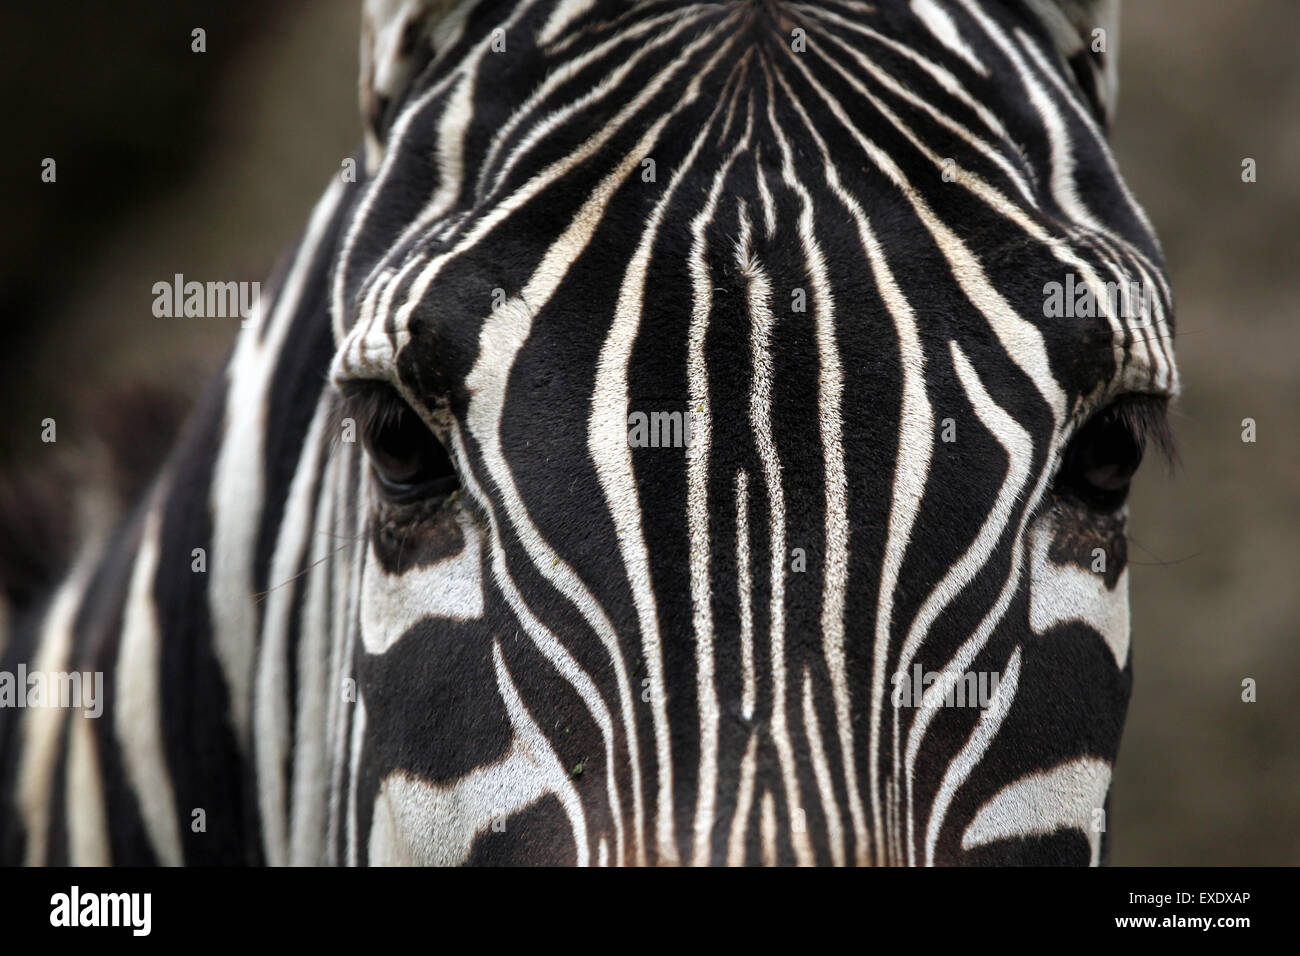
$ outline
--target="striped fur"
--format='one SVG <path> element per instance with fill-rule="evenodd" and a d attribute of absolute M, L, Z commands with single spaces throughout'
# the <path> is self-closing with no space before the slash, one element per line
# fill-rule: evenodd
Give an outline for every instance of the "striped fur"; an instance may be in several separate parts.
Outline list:
<path fill-rule="evenodd" d="M 370 4 L 362 107 L 369 127 L 364 181 L 329 186 L 283 272 L 151 489 L 106 545 L 89 548 L 48 602 L 16 622 L 3 665 L 104 671 L 109 691 L 102 720 L 63 709 L 0 712 L 0 823 L 5 861 L 77 863 L 1089 864 L 1102 858 L 1105 801 L 1131 683 L 1123 513 L 1102 514 L 1057 491 L 1070 440 L 1093 415 L 1122 396 L 1175 394 L 1170 296 L 1154 232 L 1120 179 L 1104 140 L 1110 63 L 1083 64 L 1089 4 L 982 4 L 974 0 L 676 3 L 591 0 L 477 0 L 435 19 L 431 3 Z M 390 385 L 449 450 L 462 488 L 449 502 L 394 504 L 378 490 L 340 394 L 361 381 Z M 1044 284 L 1071 276 L 1092 289 L 1123 280 L 1154 291 L 1150 319 L 1045 317 Z M 923 671 L 996 673 L 998 693 L 983 707 L 895 706 L 892 676 Z M 628 422 L 637 412 L 688 415 L 690 448 L 631 447 Z"/>

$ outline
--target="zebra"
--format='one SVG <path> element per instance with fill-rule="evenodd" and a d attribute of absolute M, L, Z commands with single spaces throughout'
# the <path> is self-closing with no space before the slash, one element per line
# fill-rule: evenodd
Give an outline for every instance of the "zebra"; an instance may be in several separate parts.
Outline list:
<path fill-rule="evenodd" d="M 35 864 L 1099 865 L 1107 852 L 1105 809 L 1132 681 L 1125 526 L 1129 485 L 1149 444 L 1171 455 L 1167 405 L 1177 393 L 1171 294 L 1154 228 L 1123 182 L 1105 137 L 1115 103 L 1116 6 L 1106 0 L 732 0 L 682 3 L 651 0 L 367 0 L 362 16 L 361 147 L 333 179 L 151 484 L 103 540 L 89 540 L 49 595 L 11 609 L 3 672 L 103 674 L 103 716 L 54 706 L 0 709 L 0 831 L 5 862 Z M 653 441 L 633 440 L 643 422 L 673 423 Z"/>

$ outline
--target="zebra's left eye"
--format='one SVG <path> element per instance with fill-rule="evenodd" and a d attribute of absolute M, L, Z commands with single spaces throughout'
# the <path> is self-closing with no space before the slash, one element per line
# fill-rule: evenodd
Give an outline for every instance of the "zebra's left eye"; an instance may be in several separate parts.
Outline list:
<path fill-rule="evenodd" d="M 362 428 L 364 444 L 377 482 L 385 497 L 397 504 L 450 494 L 458 487 L 459 481 L 453 465 L 445 449 L 426 424 L 402 398 L 386 387 L 378 387 L 350 399 L 361 406 L 358 416 Z"/>

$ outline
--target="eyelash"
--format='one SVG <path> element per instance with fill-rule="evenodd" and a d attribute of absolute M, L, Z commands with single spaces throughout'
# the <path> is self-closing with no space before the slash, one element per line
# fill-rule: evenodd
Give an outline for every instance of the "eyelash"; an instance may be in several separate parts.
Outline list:
<path fill-rule="evenodd" d="M 1127 427 L 1140 448 L 1145 452 L 1149 448 L 1154 448 L 1171 468 L 1178 463 L 1178 452 L 1168 413 L 1169 400 L 1166 396 L 1142 393 L 1122 396 L 1097 414 L 1112 412 Z"/>
<path fill-rule="evenodd" d="M 351 381 L 340 386 L 341 399 L 336 408 L 336 416 L 340 422 L 350 418 L 355 424 L 357 434 L 363 435 L 375 428 L 381 427 L 399 411 L 397 404 L 401 399 L 388 384 L 377 381 Z"/>

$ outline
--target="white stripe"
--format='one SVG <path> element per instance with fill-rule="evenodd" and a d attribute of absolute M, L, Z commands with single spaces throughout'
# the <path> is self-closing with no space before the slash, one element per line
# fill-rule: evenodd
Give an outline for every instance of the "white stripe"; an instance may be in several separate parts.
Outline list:
<path fill-rule="evenodd" d="M 536 36 L 537 45 L 543 47 L 550 45 L 571 25 L 589 11 L 595 4 L 595 0 L 561 0 L 553 9 L 546 22 Z"/>
<path fill-rule="evenodd" d="M 346 822 L 344 775 L 347 767 L 349 745 L 346 708 L 352 704 L 344 698 L 344 679 L 352 680 L 353 699 L 356 686 L 352 668 L 355 652 L 360 587 L 365 551 L 364 545 L 351 548 L 347 560 L 336 560 L 337 573 L 335 592 L 338 602 L 334 623 L 335 635 L 331 652 L 332 693 L 329 721 L 329 737 L 333 746 L 331 762 L 330 807 L 328 830 L 328 858 L 331 865 L 340 865 L 339 837 Z M 353 541 L 364 542 L 368 527 L 369 509 L 366 477 L 369 468 L 361 453 L 341 448 L 335 452 L 341 457 L 341 464 L 351 469 L 353 494 L 350 498 Z"/>
<path fill-rule="evenodd" d="M 488 520 L 493 576 L 497 587 L 533 644 L 577 694 L 601 733 L 606 771 L 606 792 L 615 829 L 617 858 L 622 861 L 624 857 L 624 828 L 618 786 L 615 773 L 613 720 L 598 687 L 565 646 L 530 610 L 510 575 L 501 534 L 492 504 L 471 472 L 466 468 L 462 473 L 466 492 L 478 503 Z M 630 705 L 621 655 L 606 644 L 606 649 L 615 665 L 620 697 L 626 714 Z M 467 461 L 462 440 L 457 432 L 452 434 L 452 442 L 458 460 Z M 633 730 L 627 723 L 630 752 L 634 743 Z"/>
<path fill-rule="evenodd" d="M 846 861 L 843 829 L 841 824 L 840 809 L 835 796 L 830 769 L 821 734 L 813 697 L 812 681 L 810 671 L 805 667 L 803 679 L 802 713 L 813 770 L 826 820 L 827 834 L 833 865 L 844 866 Z"/>
<path fill-rule="evenodd" d="M 1130 613 L 1128 597 L 1128 568 L 1121 571 L 1112 589 L 1106 586 L 1105 575 L 1073 564 L 1058 565 L 1050 559 L 1050 549 L 1056 530 L 1054 524 L 1045 518 L 1032 527 L 1030 534 L 1032 557 L 1030 584 L 1030 625 L 1037 634 L 1043 635 L 1059 624 L 1078 622 L 1097 631 L 1112 653 L 1117 669 L 1123 670 L 1127 663 L 1130 641 Z"/>
<path fill-rule="evenodd" d="M 329 652 L 332 562 L 339 560 L 340 546 L 328 532 L 336 523 L 336 506 L 342 502 L 341 483 L 345 472 L 336 458 L 331 458 L 324 464 L 319 503 L 312 524 L 312 535 L 305 549 L 307 564 L 306 580 L 297 582 L 304 590 L 298 625 L 297 659 L 291 662 L 297 676 L 297 707 L 294 730 L 291 800 L 289 810 L 290 864 L 320 866 L 326 862 L 324 840 L 327 828 L 326 719 L 330 700 L 341 693 L 341 688 L 330 687 Z"/>
<path fill-rule="evenodd" d="M 692 282 L 692 313 L 688 336 L 687 372 L 691 429 L 691 445 L 686 454 L 687 475 L 688 561 L 696 654 L 697 700 L 700 750 L 693 838 L 694 849 L 693 862 L 696 866 L 708 865 L 711 855 L 710 837 L 713 827 L 717 785 L 720 711 L 715 682 L 715 651 L 713 640 L 711 561 L 708 496 L 711 431 L 709 408 L 709 382 L 705 346 L 714 291 L 706 258 L 708 247 L 705 231 L 715 216 L 724 183 L 735 159 L 748 148 L 753 118 L 751 109 L 744 136 L 737 142 L 716 173 L 704 206 L 691 224 L 692 244 L 687 263 Z M 698 138 L 689 159 L 703 141 L 717 114 L 716 107 L 704 132 Z M 695 412 L 704 412 L 697 420 Z"/>
<path fill-rule="evenodd" d="M 545 796 L 555 794 L 562 805 L 573 834 L 579 866 L 589 863 L 588 837 L 580 797 L 549 741 L 528 713 L 502 659 L 499 643 L 493 642 L 493 659 L 498 689 L 516 734 L 510 748 L 501 759 L 477 768 L 453 782 L 442 786 L 419 779 L 399 770 L 385 777 L 375 798 L 369 844 L 369 862 L 373 865 L 453 865 L 465 862 L 479 837 L 492 832 L 493 824 L 532 805 Z"/>
<path fill-rule="evenodd" d="M 26 833 L 25 866 L 44 866 L 48 849 L 49 808 L 65 710 L 59 707 L 41 706 L 29 709 L 20 725 L 22 745 L 16 787 L 16 803 Z M 53 599 L 42 627 L 31 671 L 47 676 L 66 670 L 73 645 L 73 625 L 94 565 L 88 548 L 71 576 L 60 586 Z"/>
<path fill-rule="evenodd" d="M 359 202 L 340 247 L 340 252 L 334 269 L 331 299 L 332 325 L 336 344 L 341 343 L 348 332 L 347 323 L 346 282 L 356 244 L 369 222 L 373 207 L 395 169 L 402 154 L 400 145 L 428 103 L 440 95 L 455 81 L 470 69 L 476 69 L 482 55 L 490 48 L 493 38 L 489 32 L 458 66 L 404 107 L 394 122 L 383 149 L 382 162 Z M 474 3 L 468 2 L 459 5 L 440 25 L 435 33 L 443 45 L 438 57 L 463 34 L 465 17 Z M 405 241 L 415 235 L 417 225 L 426 224 L 432 220 L 427 205 L 423 213 L 405 227 L 398 242 L 389 246 L 388 255 L 405 246 Z M 527 0 L 516 5 L 511 16 L 501 26 L 506 30 L 533 5 L 533 0 Z M 367 168 L 373 170 L 374 150 L 382 145 L 367 143 Z M 386 262 L 386 257 L 371 270 L 376 271 Z"/>
<path fill-rule="evenodd" d="M 291 483 L 268 573 L 268 586 L 257 659 L 254 708 L 257 730 L 253 743 L 258 785 L 257 791 L 264 850 L 269 865 L 282 866 L 290 863 L 287 796 L 286 759 L 289 753 L 289 668 L 297 665 L 290 660 L 288 643 L 296 592 L 307 584 L 297 576 L 312 548 L 314 488 L 328 439 L 324 431 L 331 418 L 330 401 L 319 401 L 301 450 L 298 466 Z"/>
<path fill-rule="evenodd" d="M 273 382 L 289 329 L 304 292 L 308 270 L 343 194 L 342 182 L 335 180 L 316 205 L 298 252 L 280 290 L 263 339 L 260 321 L 254 322 L 240 336 L 227 372 L 227 391 L 221 443 L 211 485 L 212 539 L 208 570 L 213 650 L 220 664 L 228 692 L 230 720 L 238 746 L 245 753 L 250 747 L 250 720 L 257 617 L 254 594 L 254 564 L 265 496 L 264 479 L 267 414 Z"/>
<path fill-rule="evenodd" d="M 938 109 L 934 104 L 910 91 L 905 84 L 878 67 L 871 58 L 833 34 L 826 32 L 825 36 L 887 89 L 916 108 L 926 113 L 940 125 L 952 132 L 1002 170 L 1031 209 L 1037 209 L 1039 204 L 1032 187 L 1020 169 L 1011 163 L 1003 152 L 996 150 L 985 140 Z M 968 96 L 948 73 L 901 45 L 863 26 L 850 23 L 826 10 L 820 16 L 877 40 L 903 54 L 922 67 L 981 118 L 990 129 L 1015 151 L 1018 147 L 995 116 L 980 103 Z M 825 59 L 827 55 L 817 48 L 817 53 Z"/>
<path fill-rule="evenodd" d="M 70 715 L 68 757 L 65 799 L 68 840 L 68 862 L 70 866 L 108 866 L 111 862 L 104 794 L 104 786 L 91 719 L 82 713 L 74 712 Z"/>
<path fill-rule="evenodd" d="M 737 787 L 737 800 L 728 842 L 727 865 L 734 867 L 744 865 L 746 858 L 745 836 L 752 807 L 756 772 L 757 732 L 751 732 L 745 754 L 741 760 L 739 780 Z"/>
<path fill-rule="evenodd" d="M 980 808 L 963 833 L 962 850 L 968 850 L 1000 840 L 1049 835 L 1063 829 L 1075 829 L 1084 833 L 1090 845 L 1090 864 L 1096 867 L 1100 862 L 1102 831 L 1096 825 L 1099 811 L 1104 813 L 1105 801 L 1111 778 L 1111 766 L 1105 761 L 1091 757 L 1081 757 L 1048 770 L 1027 775 L 1003 788 Z"/>
<path fill-rule="evenodd" d="M 477 245 L 489 233 L 557 179 L 605 145 L 669 81 L 698 50 L 703 48 L 725 23 L 695 41 L 595 135 L 575 151 L 536 175 L 506 199 L 496 204 L 452 250 L 428 259 L 414 253 L 396 274 L 384 280 L 382 291 L 373 287 L 365 298 L 370 307 L 347 335 L 346 341 L 337 353 L 331 371 L 335 382 L 349 377 L 385 379 L 398 386 L 394 369 L 393 342 L 400 348 L 409 340 L 407 329 L 411 313 L 447 262 Z M 345 308 L 342 279 L 359 226 L 355 223 L 345 242 L 340 264 L 336 267 L 335 310 Z M 405 287 L 405 301 L 393 316 L 394 330 L 391 337 L 375 319 L 390 315 L 396 292 Z M 431 217 L 424 214 L 403 231 L 402 244 L 417 233 L 417 227 L 430 222 Z M 497 185 L 517 156 L 531 142 L 527 140 L 517 147 L 498 174 Z M 363 198 L 363 210 L 356 222 L 368 215 L 377 187 Z M 397 124 L 405 136 L 405 127 L 414 110 L 407 110 Z M 390 164 L 387 159 L 380 173 L 380 181 L 386 177 Z M 697 77 L 692 86 L 696 96 L 701 78 Z M 408 287 L 406 280 L 411 272 L 418 272 Z M 555 124 L 558 115 L 551 115 L 548 122 Z M 483 163 L 484 175 L 491 164 Z M 421 105 L 433 93 L 421 98 Z"/>
<path fill-rule="evenodd" d="M 1016 647 L 1005 666 L 992 701 L 981 714 L 965 745 L 948 766 L 932 804 L 926 834 L 926 866 L 933 866 L 938 837 L 949 808 L 958 790 L 982 759 L 1010 709 L 1017 691 L 1022 649 Z"/>
<path fill-rule="evenodd" d="M 126 776 L 138 800 L 145 828 L 153 850 L 161 865 L 177 866 L 183 863 L 178 813 L 164 747 L 160 668 L 161 640 L 153 589 L 158 570 L 161 520 L 157 505 L 148 514 L 137 550 L 126 602 L 115 672 L 117 701 L 114 710 L 114 722 Z M 170 570 L 182 574 L 191 573 L 188 564 Z"/>
<path fill-rule="evenodd" d="M 364 738 L 367 720 L 364 698 L 358 693 L 352 723 L 349 768 L 349 781 L 347 807 L 347 866 L 359 866 L 358 818 L 358 787 L 364 750 Z"/>
<path fill-rule="evenodd" d="M 354 597 L 360 585 L 365 547 L 359 543 L 336 555 L 333 561 L 334 577 L 332 584 L 333 604 L 330 623 L 329 688 L 326 736 L 329 746 L 328 815 L 326 827 L 326 863 L 332 866 L 339 865 L 339 841 L 347 745 L 345 718 L 344 678 L 349 676 L 355 636 Z M 365 499 L 364 464 L 354 444 L 341 445 L 333 451 L 340 469 L 351 478 L 340 478 L 345 499 L 337 523 L 339 530 L 330 537 L 339 542 L 364 542 L 369 511 Z"/>
<path fill-rule="evenodd" d="M 751 563 L 750 565 L 748 475 L 743 469 L 736 472 L 736 489 L 737 537 L 736 542 L 737 564 L 737 590 L 739 607 L 740 643 L 742 682 L 741 714 L 747 722 L 753 720 L 756 692 L 753 632 Z"/>
<path fill-rule="evenodd" d="M 979 420 L 1007 454 L 1007 470 L 988 515 L 970 545 L 929 594 L 913 621 L 899 654 L 896 673 L 907 676 L 935 621 L 947 606 L 966 589 L 984 567 L 1002 538 L 1016 506 L 1021 500 L 1033 463 L 1033 441 L 1027 431 L 992 399 L 972 365 L 956 342 L 949 342 L 955 372 L 969 403 Z M 907 789 L 907 852 L 910 865 L 915 865 L 913 833 L 913 791 L 915 767 L 921 738 L 937 710 L 921 708 L 914 717 L 902 767 Z M 894 766 L 898 767 L 899 710 L 894 708 Z M 942 682 L 945 687 L 952 682 L 945 677 Z"/>
<path fill-rule="evenodd" d="M 965 60 L 976 72 L 983 76 L 989 76 L 989 70 L 978 58 L 975 52 L 963 39 L 959 30 L 949 14 L 933 0 L 911 0 L 912 11 L 941 43 Z"/>
<path fill-rule="evenodd" d="M 388 573 L 374 554 L 372 541 L 368 559 L 364 563 L 360 607 L 362 640 L 367 653 L 374 655 L 383 653 L 420 622 L 434 618 L 461 621 L 476 620 L 483 616 L 485 604 L 482 570 L 482 534 L 469 515 L 462 511 L 455 516 L 463 539 L 462 551 L 432 563 L 397 573 Z"/>
<path fill-rule="evenodd" d="M 555 130 L 575 116 L 580 116 L 608 98 L 618 100 L 622 84 L 633 72 L 653 52 L 665 46 L 675 46 L 679 36 L 692 24 L 682 20 L 678 12 L 674 12 L 642 22 L 630 29 L 618 32 L 609 40 L 565 62 L 548 76 L 523 105 L 516 110 L 495 137 L 483 163 L 478 187 L 481 192 L 493 192 L 500 188 L 506 177 L 525 156 Z M 513 147 L 505 160 L 498 165 L 498 155 L 516 128 L 530 118 L 553 92 L 572 79 L 591 63 L 598 63 L 607 58 L 612 50 L 646 33 L 651 33 L 650 39 L 637 47 L 631 54 L 617 57 L 618 66 L 578 98 L 557 109 L 546 111 L 542 118 L 529 127 L 528 133 Z M 657 31 L 665 21 L 678 21 L 669 30 Z M 495 169 L 490 190 L 486 186 L 486 176 Z M 683 57 L 693 55 L 693 45 L 682 52 Z"/>
<path fill-rule="evenodd" d="M 1053 374 L 1042 333 L 1036 325 L 1019 315 L 990 282 L 979 260 L 950 227 L 937 216 L 903 174 L 891 157 L 863 134 L 840 103 L 815 78 L 797 55 L 789 58 L 871 160 L 899 188 L 949 264 L 952 275 L 968 299 L 987 321 L 1008 356 L 1031 379 L 1059 422 L 1065 418 L 1065 396 Z M 1060 239 L 1050 236 L 996 190 L 967 172 L 956 180 L 1024 229 L 1031 237 L 1052 249 L 1063 260 L 1075 265 L 1090 283 L 1096 281 L 1088 269 Z M 896 115 L 833 61 L 826 61 L 854 90 L 868 100 L 940 169 L 943 160 L 928 149 Z"/>
<path fill-rule="evenodd" d="M 768 239 L 772 238 L 775 232 L 776 226 L 774 201 L 763 168 L 761 145 L 756 149 L 755 166 L 756 178 L 763 210 L 766 235 Z"/>
<path fill-rule="evenodd" d="M 786 536 L 785 502 L 779 454 L 774 442 L 771 419 L 773 371 L 770 350 L 770 334 L 775 322 L 771 309 L 771 283 L 763 268 L 751 254 L 746 254 L 738 265 L 746 284 L 747 304 L 751 318 L 751 343 L 752 383 L 750 421 L 763 470 L 769 504 L 770 576 L 769 660 L 773 691 L 770 736 L 777 752 L 789 812 L 799 805 L 793 749 L 787 721 L 785 634 L 785 570 Z M 803 863 L 810 862 L 813 856 L 806 835 L 795 834 L 796 857 Z M 775 124 L 769 96 L 769 120 Z"/>
<path fill-rule="evenodd" d="M 1017 31 L 1017 35 L 1044 74 L 1052 79 L 1064 101 L 1071 104 L 1081 122 L 1090 132 L 1102 155 L 1106 158 L 1111 179 L 1116 182 L 1124 193 L 1130 209 L 1145 229 L 1151 242 L 1159 249 L 1159 244 L 1153 227 L 1145 213 L 1137 203 L 1119 173 L 1103 134 L 1090 114 L 1080 107 L 1078 94 L 1071 94 L 1057 76 L 1058 70 L 1053 70 L 1022 31 Z M 958 0 L 970 15 L 1013 64 L 1023 80 L 1029 75 L 1024 62 L 1015 49 L 1014 45 L 994 19 L 987 16 L 983 10 L 969 0 Z"/>
<path fill-rule="evenodd" d="M 778 864 L 777 827 L 774 796 L 770 791 L 765 791 L 761 801 L 760 833 L 761 839 L 761 857 L 764 867 L 774 867 Z"/>
<path fill-rule="evenodd" d="M 787 185 L 799 195 L 801 204 L 798 225 L 808 270 L 812 278 L 819 364 L 818 416 L 823 457 L 826 504 L 825 523 L 825 552 L 821 620 L 823 651 L 829 674 L 852 819 L 860 853 L 866 845 L 867 829 L 857 780 L 851 693 L 848 684 L 844 647 L 844 617 L 849 568 L 849 525 L 847 513 L 847 479 L 845 470 L 841 413 L 842 371 L 836 340 L 834 305 L 823 255 L 816 239 L 811 196 L 803 184 L 796 179 L 793 152 L 775 119 L 770 97 L 769 113 L 783 158 L 783 174 Z M 825 146 L 782 75 L 776 73 L 782 88 L 825 152 Z M 833 167 L 827 160 L 828 177 L 834 177 Z M 838 178 L 829 178 L 833 187 L 838 185 Z M 873 720 L 877 719 L 878 707 L 873 707 Z"/>
<path fill-rule="evenodd" d="M 716 42 L 719 32 L 735 18 L 730 18 L 698 38 L 682 51 L 669 67 L 658 74 L 607 123 L 594 135 L 575 150 L 535 175 L 511 195 L 493 206 L 452 249 L 431 259 L 410 285 L 403 304 L 393 318 L 394 326 L 399 331 L 406 329 L 412 312 L 422 300 L 430 285 L 448 261 L 467 252 L 494 231 L 496 227 L 524 208 L 530 200 L 543 193 L 558 179 L 601 149 L 630 122 L 663 88 L 677 73 L 686 68 L 697 52 Z M 654 126 L 658 130 L 676 111 L 697 99 L 702 81 L 733 43 L 735 38 L 728 38 L 714 53 L 708 62 L 699 71 L 672 114 L 660 118 Z M 638 147 L 641 151 L 636 161 L 648 154 L 648 149 L 657 136 L 646 134 Z M 556 277 L 546 282 L 553 290 L 558 281 Z M 350 337 L 359 338 L 355 328 Z"/>

